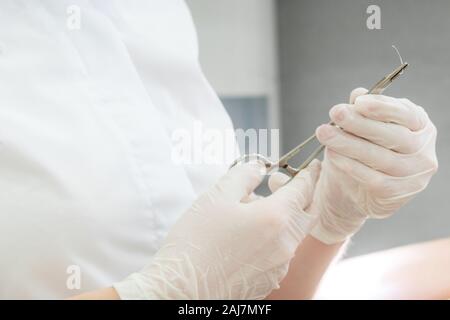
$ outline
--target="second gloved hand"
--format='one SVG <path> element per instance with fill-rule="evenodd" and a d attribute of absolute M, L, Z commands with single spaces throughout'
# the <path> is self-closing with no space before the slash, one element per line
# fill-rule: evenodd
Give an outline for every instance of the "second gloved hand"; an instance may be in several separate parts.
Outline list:
<path fill-rule="evenodd" d="M 320 169 L 320 162 L 315 162 L 291 181 L 269 197 L 247 202 L 249 197 L 262 180 L 261 170 L 265 167 L 255 164 L 245 164 L 234 167 L 212 188 L 195 202 L 170 231 L 165 243 L 147 267 L 114 285 L 121 299 L 262 299 L 275 289 L 287 272 L 289 261 L 294 255 L 296 248 L 309 230 L 310 220 L 304 209 L 310 204 Z"/>
<path fill-rule="evenodd" d="M 367 218 L 385 218 L 389 216 L 426 187 L 437 168 L 437 160 L 435 152 L 436 129 L 424 109 L 405 99 L 398 99 L 381 95 L 363 95 L 366 91 L 358 89 L 352 93 L 351 104 L 342 104 L 334 106 L 330 112 L 331 119 L 339 128 L 329 125 L 323 125 L 317 129 L 316 134 L 319 140 L 326 148 L 322 169 L 310 211 L 320 217 L 311 233 L 314 237 L 328 244 L 344 241 L 358 230 Z"/>

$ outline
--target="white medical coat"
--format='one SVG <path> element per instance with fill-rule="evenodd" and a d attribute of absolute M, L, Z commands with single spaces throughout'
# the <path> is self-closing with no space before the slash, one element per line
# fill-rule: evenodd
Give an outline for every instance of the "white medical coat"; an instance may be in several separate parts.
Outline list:
<path fill-rule="evenodd" d="M 226 171 L 226 165 L 175 165 L 171 157 L 173 131 L 182 128 L 190 129 L 196 120 L 208 127 L 229 130 L 231 123 L 220 102 L 199 68 L 196 35 L 189 11 L 182 0 L 115 0 L 79 1 L 51 0 L 35 1 L 1 0 L 0 7 L 0 298 L 61 298 L 110 285 L 148 263 L 172 224 L 192 202 L 198 193 L 204 190 Z M 79 30 L 67 20 L 73 18 L 73 4 L 79 9 Z"/>

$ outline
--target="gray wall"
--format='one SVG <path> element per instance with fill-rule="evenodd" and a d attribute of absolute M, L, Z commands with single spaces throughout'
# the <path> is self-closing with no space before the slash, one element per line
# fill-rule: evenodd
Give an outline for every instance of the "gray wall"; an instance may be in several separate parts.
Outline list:
<path fill-rule="evenodd" d="M 391 86 L 386 94 L 398 97 L 407 97 L 427 110 L 438 129 L 438 153 L 440 168 L 429 188 L 392 218 L 384 221 L 370 221 L 355 238 L 349 250 L 350 256 L 395 246 L 439 237 L 450 236 L 449 188 L 450 176 L 450 110 L 449 96 L 450 90 L 450 1 L 424 1 L 398 0 L 394 1 L 328 0 L 278 0 L 278 19 L 281 95 L 281 114 L 283 143 L 284 151 L 292 147 L 313 132 L 316 126 L 327 121 L 329 108 L 336 103 L 347 101 L 350 90 L 358 86 L 368 87 L 400 63 L 391 46 L 394 43 L 411 66 L 405 75 Z M 366 9 L 369 4 L 378 4 L 381 8 L 381 20 L 382 30 L 368 30 L 366 26 Z"/>

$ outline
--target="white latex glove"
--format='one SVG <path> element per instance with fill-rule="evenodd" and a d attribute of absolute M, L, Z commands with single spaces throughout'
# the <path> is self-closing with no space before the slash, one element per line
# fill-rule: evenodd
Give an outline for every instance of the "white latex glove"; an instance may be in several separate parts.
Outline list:
<path fill-rule="evenodd" d="M 288 265 L 297 247 L 308 231 L 304 225 L 309 225 L 308 215 L 302 210 L 310 204 L 320 169 L 320 163 L 316 161 L 289 183 L 267 198 L 260 198 L 247 203 L 249 197 L 262 180 L 263 166 L 256 164 L 244 164 L 233 168 L 212 188 L 198 199 L 180 219 L 170 231 L 165 243 L 148 266 L 114 286 L 121 299 L 262 299 L 275 289 L 287 272 Z"/>
<path fill-rule="evenodd" d="M 424 109 L 405 99 L 398 99 L 381 95 L 361 95 L 368 92 L 364 89 L 353 90 L 350 102 L 355 104 L 340 104 L 333 107 L 330 111 L 331 120 L 343 130 L 326 124 L 321 126 L 315 131 L 319 141 L 326 146 L 322 169 L 310 211 L 320 216 L 311 233 L 314 237 L 328 244 L 344 241 L 358 230 L 367 218 L 387 218 L 427 186 L 433 174 L 437 171 L 438 165 L 435 151 L 436 129 Z"/>

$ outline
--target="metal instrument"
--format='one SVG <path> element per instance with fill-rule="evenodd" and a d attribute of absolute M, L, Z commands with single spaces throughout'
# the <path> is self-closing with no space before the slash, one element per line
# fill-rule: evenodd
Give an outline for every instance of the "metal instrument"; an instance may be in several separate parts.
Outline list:
<path fill-rule="evenodd" d="M 266 168 L 267 172 L 269 172 L 277 168 L 281 168 L 285 170 L 291 178 L 297 174 L 303 169 L 324 150 L 324 146 L 322 145 L 315 149 L 299 167 L 295 168 L 289 165 L 289 161 L 295 156 L 307 145 L 316 139 L 315 133 L 307 139 L 281 157 L 278 161 L 274 162 L 260 154 L 250 154 L 244 155 L 235 160 L 231 165 L 230 168 L 240 163 L 252 161 L 258 161 L 263 162 Z M 408 67 L 408 63 L 401 61 L 401 65 L 388 74 L 379 81 L 369 90 L 367 94 L 382 94 L 385 89 Z M 331 126 L 335 123 L 330 122 Z"/>

